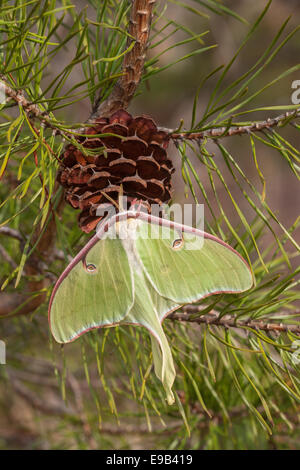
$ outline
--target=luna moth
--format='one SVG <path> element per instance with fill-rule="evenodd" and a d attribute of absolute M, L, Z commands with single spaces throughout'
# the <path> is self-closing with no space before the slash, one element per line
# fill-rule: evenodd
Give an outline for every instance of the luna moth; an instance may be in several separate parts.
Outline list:
<path fill-rule="evenodd" d="M 248 265 L 238 252 L 221 240 L 200 230 L 148 214 L 143 211 L 130 208 L 104 220 L 96 233 L 71 262 L 59 278 L 53 290 L 49 304 L 49 324 L 55 340 L 60 343 L 69 343 L 91 329 L 127 324 L 144 326 L 151 334 L 151 340 L 155 373 L 162 383 L 165 390 L 168 404 L 175 402 L 172 387 L 176 375 L 171 352 L 167 339 L 162 327 L 162 322 L 167 315 L 185 304 L 196 302 L 210 295 L 222 293 L 239 293 L 247 290 L 253 286 L 253 276 Z M 190 236 L 194 236 L 192 249 L 188 249 Z"/>

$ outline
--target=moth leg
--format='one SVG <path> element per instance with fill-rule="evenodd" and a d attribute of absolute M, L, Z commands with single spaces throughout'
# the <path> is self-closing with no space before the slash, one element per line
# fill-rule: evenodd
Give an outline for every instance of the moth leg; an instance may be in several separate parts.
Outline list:
<path fill-rule="evenodd" d="M 137 212 L 142 212 L 149 213 L 150 209 L 150 206 L 148 202 L 141 199 L 138 199 L 136 198 L 132 200 L 129 210 L 133 210 Z"/>

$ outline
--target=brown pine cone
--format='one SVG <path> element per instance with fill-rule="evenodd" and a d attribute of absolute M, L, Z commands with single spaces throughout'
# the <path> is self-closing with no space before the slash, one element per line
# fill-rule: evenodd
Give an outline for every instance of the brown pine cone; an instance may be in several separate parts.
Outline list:
<path fill-rule="evenodd" d="M 90 137 L 77 139 L 83 148 L 90 151 L 88 155 L 72 144 L 67 145 L 63 155 L 61 167 L 58 174 L 58 180 L 66 190 L 66 199 L 73 207 L 81 210 L 79 217 L 79 225 L 83 231 L 88 233 L 94 229 L 101 218 L 96 215 L 97 208 L 100 204 L 109 203 L 112 199 L 117 202 L 121 184 L 123 188 L 123 195 L 127 197 L 129 205 L 133 199 L 159 204 L 168 202 L 171 197 L 171 176 L 174 170 L 171 160 L 167 158 L 167 149 L 169 141 L 168 133 L 159 130 L 151 118 L 142 116 L 133 118 L 129 113 L 120 109 L 109 118 L 100 118 L 96 120 L 94 125 L 85 131 Z M 95 137 L 96 134 L 104 134 L 106 133 L 116 134 L 112 136 Z"/>

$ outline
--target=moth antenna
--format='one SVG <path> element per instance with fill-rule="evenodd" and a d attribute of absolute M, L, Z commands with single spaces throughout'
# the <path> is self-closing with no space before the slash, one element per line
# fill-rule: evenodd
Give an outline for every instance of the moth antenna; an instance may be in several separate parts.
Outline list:
<path fill-rule="evenodd" d="M 112 203 L 110 204 L 113 205 L 119 210 L 119 206 L 117 202 L 113 199 L 106 193 L 104 191 L 100 191 L 101 194 Z"/>
<path fill-rule="evenodd" d="M 136 202 L 138 203 L 137 209 L 138 213 L 140 211 L 143 204 L 143 202 L 144 201 L 140 200 Z"/>
<path fill-rule="evenodd" d="M 131 207 L 135 206 L 135 205 L 138 201 L 138 199 L 136 198 L 134 198 L 131 203 Z"/>
<path fill-rule="evenodd" d="M 149 208 L 149 204 L 145 201 L 141 199 L 134 198 L 131 203 L 129 210 L 133 210 L 137 212 L 141 212 L 142 211 L 148 213 Z"/>
<path fill-rule="evenodd" d="M 125 210 L 123 204 L 123 186 L 124 185 L 120 184 L 120 188 L 118 200 L 118 204 L 117 209 L 118 207 L 119 212 L 123 212 Z"/>

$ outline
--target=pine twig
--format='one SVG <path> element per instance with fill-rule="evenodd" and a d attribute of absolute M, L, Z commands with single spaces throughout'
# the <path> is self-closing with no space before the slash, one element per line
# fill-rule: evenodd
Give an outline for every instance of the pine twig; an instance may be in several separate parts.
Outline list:
<path fill-rule="evenodd" d="M 0 234 L 8 236 L 17 240 L 21 242 L 24 241 L 24 240 L 20 232 L 16 230 L 6 226 L 2 226 L 4 227 L 0 227 Z"/>
<path fill-rule="evenodd" d="M 32 103 L 25 98 L 23 90 L 16 90 L 10 87 L 5 78 L 2 74 L 0 77 L 2 83 L 4 87 L 4 92 L 6 96 L 7 97 L 14 101 L 18 105 L 22 107 L 27 114 L 30 114 L 41 119 L 43 119 L 43 114 L 38 107 L 38 106 Z"/>
<path fill-rule="evenodd" d="M 10 375 L 10 381 L 13 387 L 14 392 L 21 397 L 27 402 L 30 403 L 31 407 L 35 409 L 40 411 L 45 414 L 58 416 L 75 415 L 72 413 L 72 409 L 59 399 L 54 404 L 48 401 L 40 398 L 34 391 L 32 391 L 21 382 L 14 377 Z"/>
<path fill-rule="evenodd" d="M 267 130 L 280 125 L 284 125 L 285 121 L 290 122 L 300 117 L 300 109 L 296 109 L 295 111 L 287 112 L 278 116 L 273 118 L 269 118 L 263 121 L 255 122 L 248 125 L 241 126 L 235 125 L 237 126 L 232 125 L 228 127 L 217 127 L 207 130 L 196 132 L 184 131 L 186 132 L 176 132 L 175 130 L 164 128 L 159 129 L 169 133 L 170 138 L 174 140 L 201 140 L 205 138 L 215 138 L 226 137 L 230 136 L 237 135 L 249 134 L 253 132 L 259 132 L 265 130 Z"/>
<path fill-rule="evenodd" d="M 192 306 L 187 306 L 182 309 L 185 312 L 173 313 L 167 317 L 169 319 L 200 324 L 220 326 L 226 328 L 240 328 L 245 327 L 263 331 L 280 333 L 281 332 L 291 332 L 300 336 L 300 325 L 277 323 L 272 323 L 262 320 L 258 321 L 249 319 L 245 320 L 237 320 L 234 315 L 227 315 L 220 318 L 218 312 L 213 312 L 195 317 L 196 312 L 201 312 L 201 309 L 196 307 L 196 309 Z"/>
<path fill-rule="evenodd" d="M 40 121 L 40 125 L 45 128 L 52 129 L 54 135 L 59 135 L 63 138 L 70 137 L 74 137 L 74 129 L 69 128 L 69 131 L 60 129 L 51 118 L 49 114 L 45 111 L 41 111 L 38 106 L 27 99 L 22 89 L 17 90 L 12 88 L 7 82 L 4 76 L 0 74 L 0 85 L 3 84 L 4 86 L 4 92 L 7 97 L 14 101 L 17 105 L 21 107 L 28 117 L 32 124 L 33 121 L 36 120 Z M 46 146 L 48 146 L 50 153 L 56 158 L 55 154 L 52 150 L 47 144 L 44 138 L 43 141 Z M 84 129 L 77 129 L 78 133 L 79 132 Z M 40 132 L 37 129 L 34 130 L 38 133 Z"/>
<path fill-rule="evenodd" d="M 34 118 L 40 120 L 42 125 L 45 127 L 51 128 L 57 134 L 65 135 L 64 133 L 52 123 L 49 114 L 40 110 L 38 106 L 27 99 L 24 94 L 24 91 L 20 89 L 18 91 L 10 86 L 3 75 L 0 75 L 0 84 L 3 84 L 5 96 L 14 101 L 18 106 L 22 107 L 24 111 L 29 117 Z"/>
<path fill-rule="evenodd" d="M 99 116 L 108 116 L 119 109 L 123 108 L 127 108 L 140 82 L 143 71 L 146 51 L 150 32 L 152 17 L 152 10 L 156 0 L 132 0 L 132 4 L 128 32 L 134 38 L 135 43 L 132 49 L 128 51 L 124 58 L 122 69 L 123 73 L 121 78 L 116 83 L 110 96 L 96 108 L 89 118 L 90 123 Z M 127 44 L 127 48 L 130 46 L 132 39 L 128 37 Z"/>

